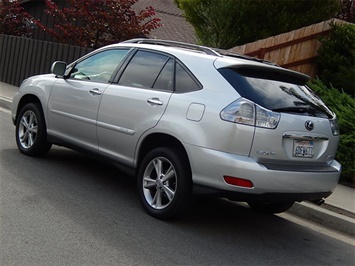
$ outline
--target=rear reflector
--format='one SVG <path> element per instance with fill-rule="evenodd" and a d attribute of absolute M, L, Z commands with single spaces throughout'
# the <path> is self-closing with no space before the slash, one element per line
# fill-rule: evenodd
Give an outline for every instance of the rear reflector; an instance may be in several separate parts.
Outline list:
<path fill-rule="evenodd" d="M 249 188 L 253 188 L 254 187 L 253 183 L 249 180 L 235 177 L 225 176 L 224 175 L 224 179 L 227 184 L 243 187 Z"/>

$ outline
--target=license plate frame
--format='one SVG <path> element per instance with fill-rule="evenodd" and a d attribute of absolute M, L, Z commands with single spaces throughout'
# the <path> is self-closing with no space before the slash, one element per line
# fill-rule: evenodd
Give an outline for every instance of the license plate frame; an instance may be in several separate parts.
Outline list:
<path fill-rule="evenodd" d="M 308 140 L 293 140 L 293 157 L 302 158 L 313 158 L 314 156 L 314 141 Z"/>

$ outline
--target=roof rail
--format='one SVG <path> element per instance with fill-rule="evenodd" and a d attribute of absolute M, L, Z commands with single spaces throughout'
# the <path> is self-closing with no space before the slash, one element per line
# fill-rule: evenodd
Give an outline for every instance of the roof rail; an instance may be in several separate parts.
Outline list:
<path fill-rule="evenodd" d="M 139 38 L 135 38 L 137 39 L 132 39 L 121 42 L 122 43 L 130 43 L 151 44 L 169 46 L 171 46 L 190 49 L 201 51 L 209 55 L 220 56 L 222 55 L 227 56 L 249 60 L 267 64 L 275 66 L 279 66 L 277 64 L 271 61 L 266 60 L 231 52 L 230 51 L 217 48 L 211 48 L 209 47 L 192 44 L 187 43 L 168 40 L 155 39 Z"/>
<path fill-rule="evenodd" d="M 168 46 L 173 46 L 183 48 L 191 49 L 201 51 L 209 55 L 220 56 L 220 54 L 211 48 L 203 46 L 181 42 L 167 40 L 153 39 L 138 38 L 136 39 L 132 39 L 121 42 L 124 43 L 135 43 L 148 44 L 152 44 Z"/>

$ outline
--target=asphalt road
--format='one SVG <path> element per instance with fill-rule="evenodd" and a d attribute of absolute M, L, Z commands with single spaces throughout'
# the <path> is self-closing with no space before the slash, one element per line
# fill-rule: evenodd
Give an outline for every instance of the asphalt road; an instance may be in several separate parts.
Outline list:
<path fill-rule="evenodd" d="M 256 213 L 243 205 L 219 199 L 197 199 L 190 214 L 181 220 L 170 222 L 159 221 L 145 214 L 138 201 L 133 180 L 111 166 L 93 160 L 73 151 L 54 146 L 47 156 L 41 159 L 27 157 L 19 153 L 15 145 L 14 130 L 8 111 L 0 108 L 0 265 L 175 265 L 315 265 L 355 265 L 355 253 L 354 240 L 287 214 L 269 216 Z"/>

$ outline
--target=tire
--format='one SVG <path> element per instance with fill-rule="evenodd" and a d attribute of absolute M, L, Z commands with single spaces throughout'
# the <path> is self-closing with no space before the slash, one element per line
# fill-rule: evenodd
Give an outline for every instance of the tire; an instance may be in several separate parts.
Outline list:
<path fill-rule="evenodd" d="M 43 114 L 41 107 L 38 103 L 27 103 L 20 111 L 18 117 L 16 121 L 16 140 L 17 146 L 20 152 L 26 155 L 36 157 L 43 156 L 48 153 L 51 147 L 51 144 L 47 142 L 47 138 L 46 127 Z"/>
<path fill-rule="evenodd" d="M 192 195 L 192 183 L 191 172 L 189 164 L 185 154 L 178 149 L 170 147 L 161 147 L 153 150 L 146 155 L 138 169 L 137 186 L 140 202 L 147 213 L 152 216 L 159 219 L 166 220 L 180 217 L 188 210 L 191 205 Z"/>
<path fill-rule="evenodd" d="M 294 203 L 293 201 L 290 201 L 286 202 L 248 202 L 248 204 L 252 209 L 262 213 L 271 214 L 281 213 L 286 211 L 290 208 L 291 208 Z"/>

